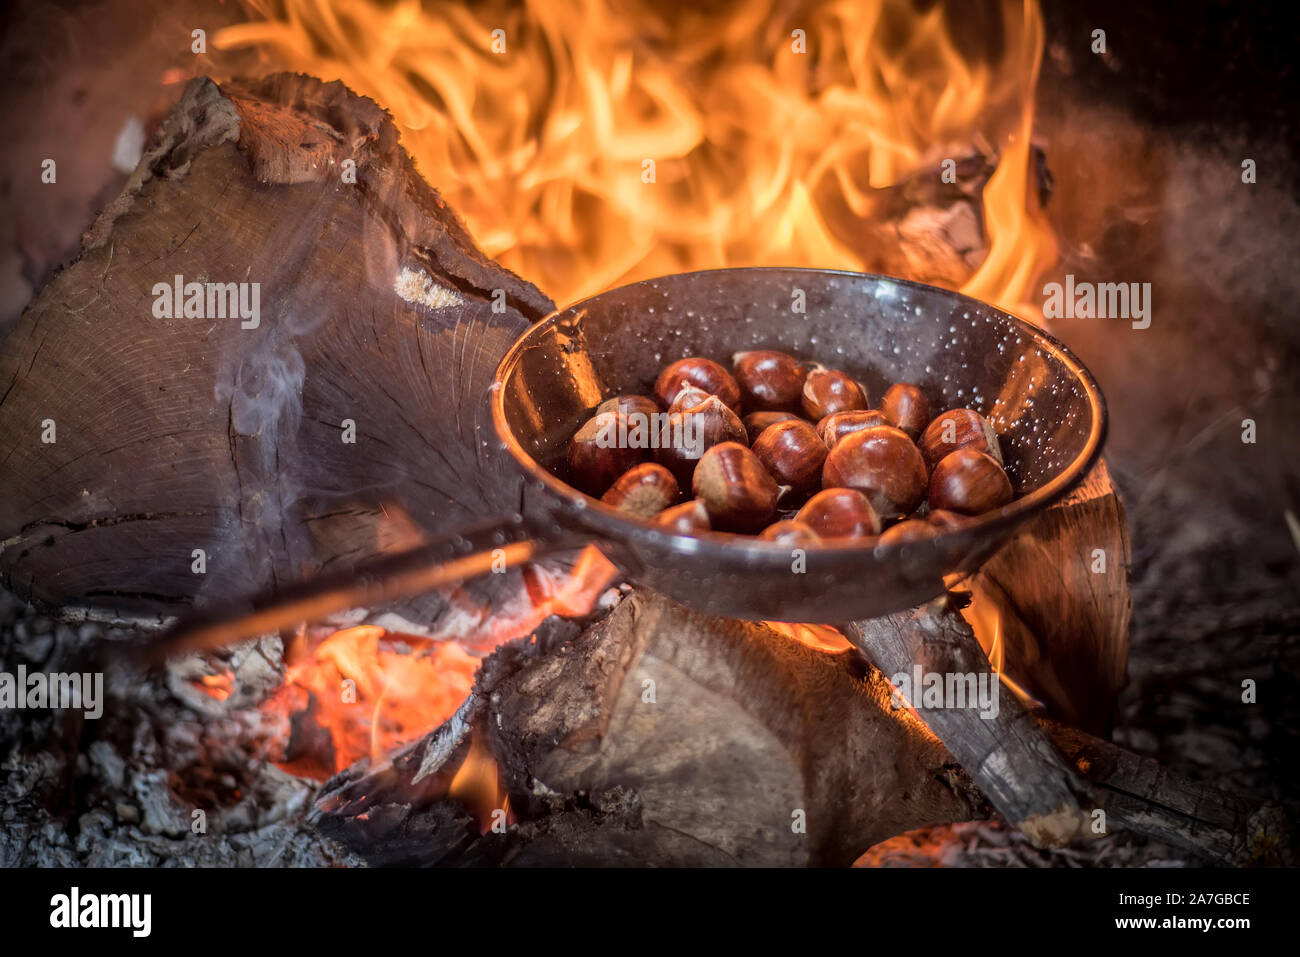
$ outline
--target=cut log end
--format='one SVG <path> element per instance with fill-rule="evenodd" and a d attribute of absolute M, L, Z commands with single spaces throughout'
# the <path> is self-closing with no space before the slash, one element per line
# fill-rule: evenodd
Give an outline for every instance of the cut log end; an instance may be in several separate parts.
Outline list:
<path fill-rule="evenodd" d="M 0 497 L 0 575 L 16 593 L 47 604 L 83 606 L 126 615 L 170 613 L 360 561 L 482 517 L 517 509 L 522 491 L 486 461 L 486 391 L 497 363 L 525 327 L 554 308 L 543 293 L 482 255 L 455 214 L 417 174 L 386 111 L 338 83 L 282 73 L 257 80 L 193 80 L 118 198 L 105 209 L 85 238 L 81 257 L 47 285 L 0 347 L 0 447 L 6 460 L 5 494 Z M 251 314 L 215 307 L 215 288 L 239 287 Z"/>

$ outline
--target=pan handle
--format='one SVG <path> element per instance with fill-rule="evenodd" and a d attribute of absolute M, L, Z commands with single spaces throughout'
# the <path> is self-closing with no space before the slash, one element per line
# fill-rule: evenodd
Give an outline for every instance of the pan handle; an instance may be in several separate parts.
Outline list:
<path fill-rule="evenodd" d="M 186 616 L 165 632 L 145 640 L 138 649 L 145 660 L 154 661 L 180 653 L 216 648 L 295 626 L 353 608 L 395 601 L 490 573 L 495 568 L 513 567 L 545 556 L 590 544 L 591 539 L 553 522 L 540 522 L 516 514 L 466 526 L 415 548 L 389 554 L 295 584 L 223 603 L 221 608 Z"/>

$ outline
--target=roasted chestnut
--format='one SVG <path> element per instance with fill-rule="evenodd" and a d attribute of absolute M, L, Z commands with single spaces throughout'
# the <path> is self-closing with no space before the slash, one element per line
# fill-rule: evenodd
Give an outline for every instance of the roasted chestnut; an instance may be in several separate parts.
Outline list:
<path fill-rule="evenodd" d="M 906 515 L 915 509 L 925 497 L 928 473 L 920 452 L 905 433 L 890 426 L 876 426 L 846 435 L 829 452 L 823 470 L 823 486 L 853 488 L 865 494 L 878 514 L 885 519 Z"/>
<path fill-rule="evenodd" d="M 821 544 L 823 540 L 809 525 L 797 520 L 788 519 L 774 523 L 762 531 L 758 537 L 762 540 L 792 547 L 813 547 Z"/>
<path fill-rule="evenodd" d="M 675 534 L 693 534 L 698 532 L 712 530 L 707 510 L 700 500 L 694 499 L 688 502 L 669 508 L 654 517 L 654 524 L 665 528 Z"/>
<path fill-rule="evenodd" d="M 943 413 L 932 421 L 922 434 L 918 443 L 927 466 L 931 469 L 944 457 L 962 448 L 973 447 L 992 456 L 1000 466 L 1003 461 L 996 434 L 986 419 L 974 410 L 958 408 Z"/>
<path fill-rule="evenodd" d="M 895 383 L 889 387 L 881 398 L 880 409 L 890 424 L 904 432 L 914 441 L 920 436 L 932 419 L 930 403 L 920 388 L 908 383 Z"/>
<path fill-rule="evenodd" d="M 843 437 L 853 432 L 879 425 L 889 425 L 888 421 L 882 412 L 875 410 L 853 410 L 834 413 L 825 417 L 817 425 L 818 433 L 825 445 L 830 449 Z"/>
<path fill-rule="evenodd" d="M 652 395 L 624 394 L 605 399 L 573 438 L 566 453 L 570 483 L 620 510 L 684 535 L 707 530 L 762 534 L 765 540 L 794 545 L 840 540 L 896 542 L 924 539 L 968 524 L 974 515 L 1002 506 L 1013 497 L 996 434 L 983 415 L 960 407 L 930 420 L 928 399 L 919 386 L 901 381 L 888 387 L 875 411 L 863 386 L 851 375 L 774 349 L 739 351 L 732 356 L 734 374 L 708 357 L 687 357 L 671 363 L 658 374 Z M 675 505 L 688 489 L 696 499 Z M 899 522 L 881 536 L 883 523 Z"/>
<path fill-rule="evenodd" d="M 837 412 L 868 409 L 869 403 L 865 391 L 855 379 L 843 372 L 814 365 L 805 380 L 802 392 L 802 407 L 806 416 L 813 421 L 819 421 L 826 416 Z"/>
<path fill-rule="evenodd" d="M 768 524 L 773 516 L 781 490 L 756 456 L 744 445 L 734 442 L 725 442 L 712 447 L 705 452 L 695 469 L 692 482 L 694 494 L 704 503 L 714 528 L 727 531 L 756 532 Z"/>
<path fill-rule="evenodd" d="M 909 519 L 898 523 L 883 532 L 880 537 L 879 543 L 883 545 L 896 544 L 933 538 L 941 533 L 939 528 L 924 521 L 916 519 Z"/>
<path fill-rule="evenodd" d="M 692 473 L 701 457 L 709 448 L 723 442 L 747 442 L 747 433 L 739 418 L 718 396 L 708 395 L 702 403 L 687 409 L 669 413 L 659 434 L 654 455 L 656 461 L 668 468 L 683 488 L 689 484 Z"/>
<path fill-rule="evenodd" d="M 1013 491 L 1008 478 L 1001 465 L 989 455 L 973 447 L 967 447 L 945 456 L 936 466 L 930 478 L 928 500 L 932 509 L 939 509 L 969 515 L 977 515 L 1001 507 L 1012 499 Z"/>
<path fill-rule="evenodd" d="M 847 373 L 821 367 L 817 364 L 803 381 L 803 413 L 813 421 L 819 421 L 836 412 L 848 412 L 868 407 L 866 390 L 851 376 Z"/>
<path fill-rule="evenodd" d="M 803 388 L 808 369 L 807 365 L 794 357 L 780 351 L 758 350 L 736 353 L 733 357 L 733 375 L 739 387 L 743 408 L 749 411 L 776 411 L 797 412 L 801 407 Z"/>
<path fill-rule="evenodd" d="M 819 490 L 821 483 L 821 472 L 828 450 L 815 429 L 805 421 L 794 419 L 777 423 L 766 428 L 753 443 L 752 450 L 767 470 L 779 484 L 789 486 L 798 501 Z"/>
<path fill-rule="evenodd" d="M 670 412 L 680 411 L 696 406 L 705 401 L 712 394 L 693 385 L 687 384 L 677 392 L 677 394 L 669 408 Z"/>
<path fill-rule="evenodd" d="M 845 488 L 828 488 L 814 495 L 796 514 L 795 520 L 808 526 L 825 540 L 870 538 L 880 533 L 881 526 L 879 516 L 866 496 L 856 490 Z"/>
<path fill-rule="evenodd" d="M 636 465 L 617 479 L 611 487 L 601 498 L 602 502 L 637 517 L 650 518 L 674 504 L 679 496 L 678 484 L 670 471 L 661 465 L 647 462 Z"/>
<path fill-rule="evenodd" d="M 567 459 L 571 484 L 590 495 L 600 496 L 625 472 L 650 456 L 649 444 L 628 443 L 629 426 L 628 417 L 621 413 L 605 412 L 590 418 L 574 436 L 569 445 Z"/>
<path fill-rule="evenodd" d="M 595 414 L 599 415 L 607 412 L 638 413 L 646 416 L 662 412 L 658 403 L 653 397 L 631 394 L 609 398 L 597 407 Z"/>
<path fill-rule="evenodd" d="M 727 406 L 735 411 L 739 409 L 740 392 L 737 382 L 725 368 L 716 362 L 702 357 L 690 357 L 676 361 L 662 370 L 656 381 L 654 393 L 665 407 L 671 406 L 679 391 L 687 385 L 692 385 L 712 395 L 718 396 Z"/>
<path fill-rule="evenodd" d="M 803 421 L 797 415 L 787 412 L 769 411 L 751 412 L 744 417 L 742 421 L 746 429 L 751 446 L 760 434 L 768 427 L 778 422 L 793 420 Z"/>

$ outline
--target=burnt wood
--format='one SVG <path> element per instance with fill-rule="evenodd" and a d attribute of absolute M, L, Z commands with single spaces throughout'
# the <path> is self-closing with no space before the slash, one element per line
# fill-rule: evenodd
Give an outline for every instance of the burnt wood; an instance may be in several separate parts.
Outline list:
<path fill-rule="evenodd" d="M 893 709 L 890 683 L 854 649 L 831 653 L 807 647 L 764 625 L 700 615 L 649 592 L 636 592 L 585 630 L 551 620 L 535 642 L 506 646 L 485 662 L 470 700 L 453 719 L 376 770 L 356 767 L 329 782 L 312 817 L 317 827 L 375 863 L 406 862 L 497 865 L 847 865 L 880 840 L 924 826 L 988 816 L 991 802 L 957 760 L 911 711 Z M 1127 751 L 1052 721 L 1024 715 L 1019 736 L 1047 741 L 1091 799 L 1077 802 L 1089 824 L 1075 835 L 1081 841 L 1116 828 L 1130 828 L 1217 863 L 1280 863 L 1289 859 L 1290 833 L 1282 809 L 1228 789 L 1189 781 Z M 470 821 L 446 789 L 474 734 L 482 735 L 500 765 L 501 782 L 518 821 L 499 834 Z M 803 811 L 806 832 L 795 829 L 796 811 Z"/>
<path fill-rule="evenodd" d="M 1085 832 L 1089 794 L 1073 768 L 1062 758 L 1048 736 L 1014 694 L 1001 687 L 997 708 L 985 713 L 973 707 L 953 707 L 951 702 L 920 710 L 921 717 L 985 793 L 996 808 L 1038 846 L 1063 846 Z M 978 675 L 980 680 L 995 684 L 999 681 L 974 633 L 956 609 L 957 597 L 949 594 L 914 611 L 846 625 L 844 635 L 886 676 L 934 675 L 941 681 L 952 675 Z M 922 690 L 913 685 L 910 703 L 921 707 Z"/>

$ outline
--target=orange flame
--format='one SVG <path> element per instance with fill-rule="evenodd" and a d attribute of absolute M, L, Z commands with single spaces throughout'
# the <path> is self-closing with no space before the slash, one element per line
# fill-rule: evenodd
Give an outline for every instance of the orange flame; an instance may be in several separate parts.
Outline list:
<path fill-rule="evenodd" d="M 219 702 L 224 702 L 229 699 L 234 689 L 234 672 L 228 669 L 223 669 L 218 673 L 204 675 L 191 679 L 190 683 L 198 690 Z"/>
<path fill-rule="evenodd" d="M 1034 278 L 1055 258 L 1055 243 L 1034 206 L 1029 142 L 1044 29 L 1037 0 L 999 0 L 994 19 L 977 31 L 952 24 L 968 12 L 960 2 L 918 11 L 909 0 L 808 0 L 776 9 L 761 0 L 667 8 L 641 0 L 489 0 L 483 3 L 358 0 L 249 0 L 264 19 L 222 29 L 214 39 L 218 50 L 257 49 L 271 67 L 294 69 L 341 81 L 389 108 L 422 173 L 463 217 L 484 251 L 565 303 L 625 282 L 682 270 L 745 265 L 799 265 L 863 269 L 859 224 L 871 217 L 877 192 L 980 142 L 993 144 L 1001 159 L 982 199 L 991 249 L 965 290 L 1007 308 L 1023 306 Z"/>
<path fill-rule="evenodd" d="M 969 589 L 972 601 L 961 612 L 987 656 L 992 669 L 1002 683 L 1020 699 L 1021 703 L 1034 710 L 1043 706 L 1022 686 L 1010 678 L 1006 672 L 1006 644 L 1003 638 L 1003 618 L 999 609 L 977 586 Z"/>
<path fill-rule="evenodd" d="M 839 630 L 826 625 L 764 621 L 764 625 L 781 635 L 799 642 L 812 649 L 829 654 L 837 654 L 850 649 L 852 645 Z"/>
<path fill-rule="evenodd" d="M 499 767 L 489 747 L 484 743 L 482 733 L 476 728 L 471 734 L 470 749 L 449 787 L 449 796 L 461 802 L 479 824 L 480 833 L 486 834 L 498 820 L 508 826 L 514 822 L 508 795 L 500 782 Z"/>
<path fill-rule="evenodd" d="M 328 777 L 367 755 L 374 760 L 441 723 L 455 711 L 471 690 L 479 661 L 451 642 L 438 642 L 416 636 L 393 634 L 374 626 L 358 626 L 334 632 L 305 654 L 300 650 L 291 655 L 283 686 L 263 706 L 263 710 L 296 722 L 295 733 L 282 743 L 286 754 L 276 763 L 291 773 L 318 778 Z"/>
<path fill-rule="evenodd" d="M 284 684 L 263 706 L 263 711 L 283 718 L 288 725 L 277 764 L 293 774 L 324 779 L 365 757 L 377 762 L 398 747 L 436 727 L 452 715 L 470 693 L 481 660 L 455 643 L 388 631 L 367 625 L 342 629 L 313 644 L 303 637 L 286 650 L 287 667 Z M 486 652 L 505 642 L 531 633 L 548 615 L 579 616 L 590 612 L 601 593 L 616 574 L 616 568 L 593 546 L 580 553 L 571 573 L 535 566 L 525 567 L 524 576 L 529 585 L 521 607 L 495 616 L 485 608 L 472 620 L 483 623 L 480 633 L 464 635 L 462 641 Z M 204 677 L 204 690 L 220 698 L 220 688 Z"/>

